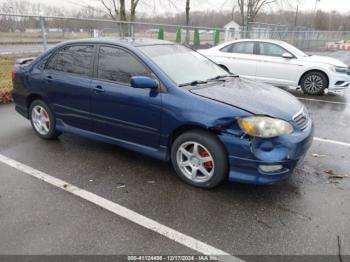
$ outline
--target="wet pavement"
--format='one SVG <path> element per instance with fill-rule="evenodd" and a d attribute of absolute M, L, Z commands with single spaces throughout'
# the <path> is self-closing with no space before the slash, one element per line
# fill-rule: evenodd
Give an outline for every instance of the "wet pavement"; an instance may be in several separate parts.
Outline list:
<path fill-rule="evenodd" d="M 314 141 L 304 163 L 291 178 L 284 182 L 273 186 L 257 186 L 226 182 L 221 186 L 212 190 L 202 190 L 186 185 L 178 179 L 170 165 L 117 147 L 66 134 L 55 141 L 45 141 L 38 138 L 32 130 L 29 122 L 14 112 L 14 105 L 0 105 L 1 130 L 0 135 L 0 154 L 4 155 L 126 207 L 196 239 L 234 255 L 301 255 L 350 255 L 350 177 L 332 179 L 325 171 L 338 175 L 350 175 L 350 146 Z M 0 254 L 195 254 L 195 251 L 130 222 L 88 202 L 0 163 Z M 311 113 L 315 123 L 317 137 L 350 143 L 350 93 L 331 94 L 321 97 L 303 96 L 299 91 L 287 90 L 301 99 Z"/>

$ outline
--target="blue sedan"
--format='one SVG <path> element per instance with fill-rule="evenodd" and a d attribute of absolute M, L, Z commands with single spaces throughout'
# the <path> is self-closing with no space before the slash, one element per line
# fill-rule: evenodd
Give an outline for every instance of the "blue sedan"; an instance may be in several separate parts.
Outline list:
<path fill-rule="evenodd" d="M 33 59 L 18 60 L 12 73 L 14 90 L 13 95 L 17 112 L 30 120 L 34 130 L 42 139 L 53 139 L 66 132 L 114 144 L 165 161 L 171 161 L 178 176 L 191 185 L 204 188 L 211 188 L 217 186 L 227 178 L 231 181 L 259 184 L 271 184 L 286 179 L 303 159 L 313 140 L 313 124 L 306 109 L 296 98 L 286 92 L 268 85 L 242 79 L 238 76 L 226 71 L 204 56 L 184 46 L 165 41 L 141 39 L 102 38 L 71 41 L 62 43 Z"/>

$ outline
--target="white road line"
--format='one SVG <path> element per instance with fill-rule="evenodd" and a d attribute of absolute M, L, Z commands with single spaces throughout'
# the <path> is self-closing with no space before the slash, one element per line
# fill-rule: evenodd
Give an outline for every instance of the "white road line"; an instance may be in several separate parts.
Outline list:
<path fill-rule="evenodd" d="M 331 101 L 327 100 L 316 99 L 308 98 L 297 97 L 298 99 L 303 100 L 314 101 L 319 102 L 330 103 L 337 104 L 348 105 L 348 103 L 344 102 Z"/>
<path fill-rule="evenodd" d="M 157 233 L 189 248 L 205 255 L 210 255 L 227 256 L 220 259 L 227 261 L 243 262 L 244 261 L 223 251 L 198 240 L 159 223 L 127 208 L 97 195 L 82 189 L 45 173 L 0 154 L 0 162 L 12 167 L 22 172 L 45 182 L 75 195 L 107 210 L 132 222 Z"/>
<path fill-rule="evenodd" d="M 346 146 L 350 147 L 350 143 L 342 142 L 329 139 L 320 138 L 318 137 L 314 137 L 314 140 L 317 141 L 328 143 L 337 144 L 337 145 Z"/>

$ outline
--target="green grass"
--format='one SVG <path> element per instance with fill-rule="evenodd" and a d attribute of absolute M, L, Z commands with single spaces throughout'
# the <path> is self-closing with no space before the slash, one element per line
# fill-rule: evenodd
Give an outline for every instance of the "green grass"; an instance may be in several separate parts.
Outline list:
<path fill-rule="evenodd" d="M 0 57 L 0 89 L 1 91 L 6 90 L 11 90 L 12 88 L 12 84 L 11 73 L 13 69 L 15 61 L 15 58 L 9 57 Z"/>

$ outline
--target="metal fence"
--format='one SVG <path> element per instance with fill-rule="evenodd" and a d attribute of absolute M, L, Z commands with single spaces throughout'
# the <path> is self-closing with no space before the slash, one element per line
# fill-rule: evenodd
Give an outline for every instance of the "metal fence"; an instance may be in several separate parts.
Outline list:
<path fill-rule="evenodd" d="M 327 48 L 327 43 L 341 41 L 350 41 L 350 32 L 340 31 L 302 31 L 274 30 L 263 28 L 256 29 L 249 31 L 220 28 L 215 28 L 165 24 L 134 22 L 127 22 L 107 20 L 66 17 L 44 17 L 32 15 L 10 14 L 0 14 L 0 54 L 14 53 L 39 52 L 55 44 L 66 40 L 93 37 L 118 36 L 129 36 L 137 38 L 163 38 L 164 40 L 175 41 L 197 46 L 211 46 L 226 41 L 245 38 L 272 39 L 277 39 L 286 41 L 304 50 L 319 51 Z"/>

